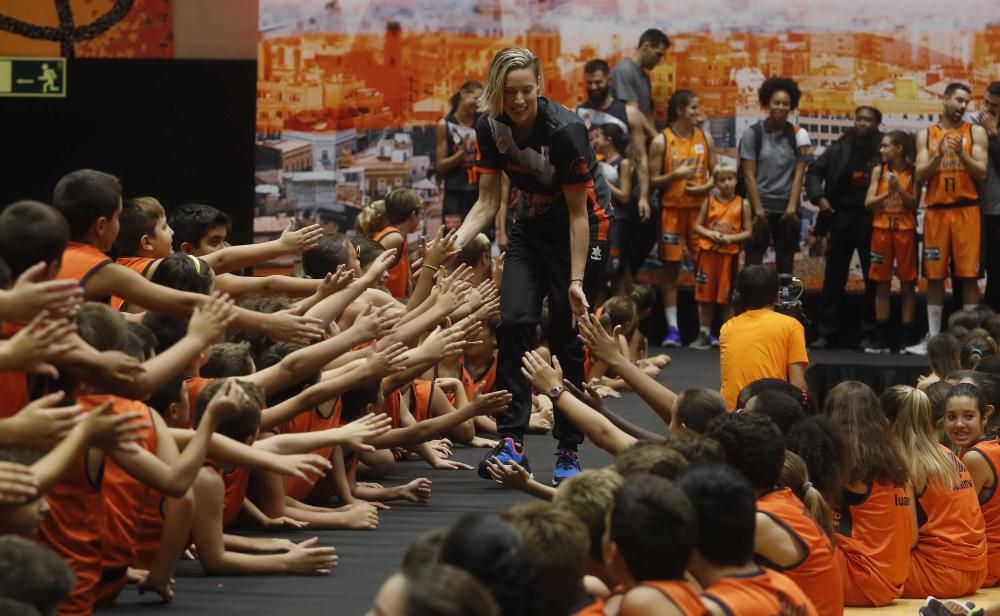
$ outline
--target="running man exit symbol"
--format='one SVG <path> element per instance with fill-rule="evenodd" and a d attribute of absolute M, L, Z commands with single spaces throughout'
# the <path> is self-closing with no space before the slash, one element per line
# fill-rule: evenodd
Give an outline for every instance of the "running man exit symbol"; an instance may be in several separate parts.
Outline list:
<path fill-rule="evenodd" d="M 66 96 L 66 62 L 64 58 L 0 57 L 0 97 L 31 97 L 46 98 Z"/>

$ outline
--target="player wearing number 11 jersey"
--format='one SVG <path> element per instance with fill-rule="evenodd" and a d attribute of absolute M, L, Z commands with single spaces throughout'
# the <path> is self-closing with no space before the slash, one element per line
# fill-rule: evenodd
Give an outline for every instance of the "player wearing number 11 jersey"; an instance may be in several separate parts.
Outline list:
<path fill-rule="evenodd" d="M 978 279 L 980 259 L 980 219 L 979 198 L 976 183 L 985 180 L 987 160 L 987 136 L 984 127 L 963 122 L 963 116 L 971 99 L 970 87 L 959 82 L 947 85 L 943 98 L 943 112 L 938 123 L 920 132 L 917 139 L 916 175 L 918 182 L 927 181 L 926 203 L 927 209 L 924 225 L 923 271 L 928 283 L 928 320 L 930 337 L 940 332 L 944 294 L 944 281 L 948 276 L 951 261 L 955 277 L 962 280 L 963 305 L 970 309 L 979 303 Z M 911 352 L 926 355 L 926 344 L 906 348 Z"/>

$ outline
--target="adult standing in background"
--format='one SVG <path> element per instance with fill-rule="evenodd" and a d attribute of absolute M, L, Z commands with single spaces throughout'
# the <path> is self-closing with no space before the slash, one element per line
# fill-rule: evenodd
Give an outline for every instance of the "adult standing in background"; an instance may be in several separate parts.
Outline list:
<path fill-rule="evenodd" d="M 500 441 L 478 467 L 480 477 L 491 479 L 486 462 L 495 458 L 501 465 L 515 462 L 529 468 L 522 444 L 531 413 L 531 388 L 522 371 L 522 356 L 534 347 L 544 299 L 548 297 L 549 317 L 548 340 L 552 353 L 560 358 L 567 379 L 576 384 L 584 380 L 584 351 L 574 329 L 574 322 L 585 315 L 603 283 L 608 247 L 610 193 L 589 140 L 588 128 L 574 112 L 541 96 L 542 74 L 539 59 L 527 48 L 505 48 L 495 55 L 479 105 L 484 112 L 476 122 L 479 198 L 457 233 L 456 247 L 462 248 L 494 219 L 501 206 L 501 172 L 521 192 L 516 220 L 510 229 L 501 296 L 501 323 L 499 327 L 496 389 L 506 389 L 514 396 L 510 406 L 496 417 Z M 558 442 L 556 465 L 552 480 L 554 485 L 580 472 L 577 449 L 584 437 L 580 430 L 556 408 L 553 436 Z M 546 393 L 555 401 L 565 390 L 559 386 Z"/>
<path fill-rule="evenodd" d="M 806 190 L 808 199 L 819 207 L 820 212 L 832 217 L 826 255 L 822 296 L 822 310 L 818 326 L 819 338 L 813 342 L 812 348 L 821 349 L 832 345 L 832 340 L 841 339 L 838 320 L 843 304 L 844 290 L 853 256 L 857 250 L 865 282 L 865 304 L 862 324 L 864 330 L 871 330 L 871 319 L 874 313 L 874 288 L 868 277 L 871 253 L 872 212 L 864 207 L 873 167 L 879 162 L 879 148 L 883 136 L 879 129 L 883 114 L 872 106 L 859 106 L 855 112 L 854 126 L 833 143 L 809 166 L 806 176 Z"/>
<path fill-rule="evenodd" d="M 458 229 L 478 198 L 478 183 L 475 172 L 476 142 L 475 121 L 479 115 L 476 109 L 477 101 L 482 92 L 482 83 L 470 79 L 450 98 L 450 112 L 438 122 L 436 130 L 436 169 L 444 184 L 444 192 L 442 204 L 442 221 L 447 229 Z"/>
<path fill-rule="evenodd" d="M 669 37 L 659 29 L 647 29 L 640 37 L 636 50 L 631 58 L 622 59 L 611 72 L 612 94 L 616 99 L 623 100 L 630 106 L 637 108 L 644 117 L 643 127 L 648 138 L 654 137 L 657 131 L 652 117 L 653 107 L 650 79 L 646 72 L 654 69 L 661 61 L 670 45 Z"/>
<path fill-rule="evenodd" d="M 984 301 L 993 310 L 1000 312 L 1000 81 L 995 81 L 987 87 L 982 104 L 982 108 L 975 121 L 984 128 L 988 137 L 988 160 L 986 180 L 980 184 L 979 191 L 984 222 L 985 245 L 986 249 L 985 264 L 987 279 Z"/>
<path fill-rule="evenodd" d="M 800 249 L 801 226 L 798 210 L 806 167 L 811 151 L 811 142 L 806 131 L 793 125 L 789 119 L 801 100 L 801 92 L 795 80 L 783 77 L 772 77 L 765 80 L 758 90 L 759 105 L 767 109 L 767 118 L 745 129 L 739 143 L 739 155 L 742 166 L 747 198 L 751 204 L 754 220 L 754 235 L 746 244 L 746 264 L 761 264 L 768 245 L 773 245 L 776 253 L 776 268 L 779 273 L 792 273 L 795 253 Z"/>

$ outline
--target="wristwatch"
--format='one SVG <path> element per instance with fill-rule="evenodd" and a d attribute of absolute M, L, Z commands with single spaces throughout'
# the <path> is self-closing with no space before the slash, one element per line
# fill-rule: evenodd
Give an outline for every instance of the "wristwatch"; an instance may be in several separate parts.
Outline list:
<path fill-rule="evenodd" d="M 566 388 L 560 385 L 551 389 L 547 394 L 550 399 L 555 403 L 561 394 L 565 392 Z"/>

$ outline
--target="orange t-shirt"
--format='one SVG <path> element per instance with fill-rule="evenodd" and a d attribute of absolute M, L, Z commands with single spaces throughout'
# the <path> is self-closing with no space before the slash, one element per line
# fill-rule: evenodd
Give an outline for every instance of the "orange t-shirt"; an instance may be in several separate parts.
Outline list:
<path fill-rule="evenodd" d="M 834 525 L 836 532 L 837 556 L 842 568 L 842 579 L 846 592 L 849 586 L 855 594 L 864 595 L 872 605 L 883 605 L 901 596 L 909 565 L 912 536 L 912 518 L 909 510 L 910 498 L 904 487 L 881 483 L 873 483 L 865 495 L 844 490 L 840 510 L 834 512 Z"/>
<path fill-rule="evenodd" d="M 960 481 L 958 487 L 953 488 L 932 480 L 922 494 L 918 495 L 916 504 L 919 536 L 918 543 L 913 551 L 944 568 L 966 571 L 981 571 L 987 567 L 986 527 L 973 480 L 967 468 L 949 449 L 939 444 L 938 446 L 955 465 Z"/>
<path fill-rule="evenodd" d="M 743 232 L 743 198 L 737 195 L 725 202 L 719 200 L 716 196 L 709 196 L 709 204 L 704 226 L 708 229 L 726 234 L 736 234 Z M 741 249 L 739 243 L 724 245 L 718 244 L 702 236 L 699 240 L 699 249 L 708 250 L 724 254 L 738 254 Z"/>
<path fill-rule="evenodd" d="M 112 263 L 111 259 L 104 253 L 92 245 L 70 241 L 63 252 L 61 266 L 56 278 L 62 280 L 75 279 L 80 285 L 85 287 L 88 280 L 91 276 L 102 268 Z"/>
<path fill-rule="evenodd" d="M 916 216 L 914 211 L 907 208 L 899 195 L 894 193 L 890 195 L 884 203 L 875 210 L 873 218 L 873 228 L 891 230 L 914 230 L 916 226 Z M 913 180 L 914 168 L 911 166 L 905 170 L 896 173 L 901 189 L 907 192 L 911 191 Z M 888 165 L 883 164 L 881 168 L 880 179 L 877 191 L 877 196 L 889 193 L 889 186 L 888 175 L 891 170 Z"/>
<path fill-rule="evenodd" d="M 388 271 L 388 280 L 386 284 L 386 288 L 394 298 L 399 299 L 408 297 L 410 292 L 410 281 L 411 275 L 409 254 L 405 236 L 396 226 L 388 226 L 374 234 L 372 240 L 381 243 L 381 239 L 392 233 L 399 233 L 404 239 L 396 262 Z"/>
<path fill-rule="evenodd" d="M 313 409 L 296 415 L 286 427 L 286 432 L 299 434 L 320 431 L 339 427 L 341 423 L 341 405 L 339 397 L 330 409 L 330 416 L 324 416 L 319 408 Z M 314 484 L 290 475 L 285 480 L 285 494 L 297 500 L 302 501 L 306 500 L 312 491 Z M 326 459 L 331 459 L 334 447 L 330 446 L 310 452 L 321 456 Z"/>
<path fill-rule="evenodd" d="M 684 138 L 678 135 L 668 126 L 663 131 L 665 146 L 662 169 L 662 174 L 666 174 L 685 164 L 694 166 L 695 172 L 690 178 L 673 180 L 661 189 L 661 202 L 664 207 L 675 208 L 699 208 L 704 199 L 702 195 L 688 195 L 685 189 L 689 186 L 706 184 L 710 172 L 708 159 L 709 149 L 704 132 L 698 127 L 694 128 L 692 135 Z"/>
<path fill-rule="evenodd" d="M 106 509 L 107 521 L 102 540 L 102 565 L 105 570 L 127 567 L 133 563 L 139 520 L 137 516 L 147 489 L 145 485 L 122 469 L 112 458 L 106 460 L 102 488 Z M 113 398 L 116 413 L 139 411 L 145 414 L 150 426 L 144 430 L 137 444 L 155 455 L 157 449 L 157 436 L 153 422 L 152 411 L 144 403 L 120 398 Z M 88 396 L 88 398 L 98 398 L 98 396 Z"/>
<path fill-rule="evenodd" d="M 839 571 L 833 554 L 834 548 L 829 539 L 806 509 L 804 503 L 789 489 L 785 488 L 773 491 L 757 499 L 757 510 L 768 516 L 794 536 L 797 543 L 805 549 L 806 555 L 798 564 L 786 568 L 772 567 L 782 571 L 805 592 L 813 602 L 821 616 L 835 616 L 843 613 L 844 601 Z"/>
<path fill-rule="evenodd" d="M 735 616 L 757 616 L 763 614 L 793 614 L 805 616 L 819 616 L 815 606 L 802 590 L 787 576 L 772 570 L 760 569 L 757 573 L 724 576 L 704 590 L 703 596 L 715 602 L 728 614 Z"/>
<path fill-rule="evenodd" d="M 698 593 L 686 582 L 682 580 L 644 580 L 637 585 L 648 587 L 656 590 L 663 594 L 684 616 L 700 616 L 707 611 Z"/>
<path fill-rule="evenodd" d="M 978 499 L 985 523 L 988 559 L 988 581 L 1000 581 L 1000 498 L 996 497 L 1000 489 L 1000 475 L 996 472 L 1000 464 L 1000 438 L 992 436 L 978 441 L 970 451 L 976 451 L 985 458 L 990 467 L 993 478 L 993 486 L 982 490 L 978 495 Z"/>
<path fill-rule="evenodd" d="M 720 334 L 720 351 L 721 393 L 729 408 L 734 410 L 739 392 L 747 385 L 761 378 L 788 379 L 788 365 L 799 363 L 808 364 L 809 360 L 806 350 L 804 328 L 796 319 L 767 309 L 759 309 L 747 311 L 727 321 L 722 327 Z"/>
<path fill-rule="evenodd" d="M 128 257 L 117 259 L 116 263 L 135 271 L 146 278 L 152 264 L 158 260 L 150 257 Z M 126 306 L 126 301 L 116 296 L 112 296 L 110 304 L 113 309 L 117 311 L 123 311 Z"/>

